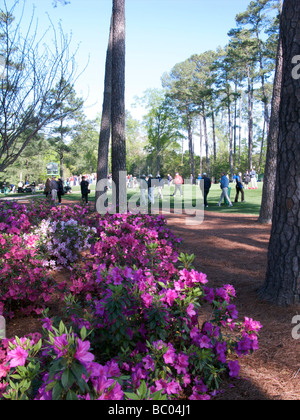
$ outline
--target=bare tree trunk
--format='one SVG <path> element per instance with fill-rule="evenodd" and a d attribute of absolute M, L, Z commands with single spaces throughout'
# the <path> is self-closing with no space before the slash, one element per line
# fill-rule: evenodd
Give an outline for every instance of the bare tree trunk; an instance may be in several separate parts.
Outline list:
<path fill-rule="evenodd" d="M 204 116 L 200 115 L 200 122 L 199 120 L 200 128 L 200 164 L 199 169 L 201 175 L 203 171 L 202 155 L 203 143 L 203 117 Z"/>
<path fill-rule="evenodd" d="M 212 118 L 212 122 L 213 140 L 213 151 L 214 163 L 216 163 L 216 154 L 217 156 L 216 147 L 216 137 L 215 120 L 215 115 L 214 110 L 212 105 L 211 108 Z"/>
<path fill-rule="evenodd" d="M 230 169 L 231 181 L 233 178 L 233 144 L 232 129 L 231 114 L 230 103 L 229 100 L 227 105 L 228 117 L 228 124 L 229 142 L 229 153 Z"/>
<path fill-rule="evenodd" d="M 191 171 L 193 178 L 193 180 L 195 176 L 194 169 L 194 157 L 193 142 L 192 125 L 190 112 L 187 104 L 186 106 L 186 110 L 187 124 L 188 134 L 189 154 L 189 160 Z"/>
<path fill-rule="evenodd" d="M 279 128 L 276 181 L 271 235 L 269 244 L 267 272 L 265 282 L 259 292 L 259 296 L 279 306 L 288 306 L 294 304 L 299 304 L 300 300 L 300 124 L 299 120 L 300 108 L 300 74 L 296 72 L 294 61 L 299 55 L 300 22 L 300 10 L 299 3 L 293 0 L 284 0 L 281 22 L 281 33 L 283 57 L 282 87 L 279 120 Z"/>
<path fill-rule="evenodd" d="M 60 121 L 60 141 L 61 147 L 59 151 L 60 163 L 60 177 L 63 181 L 64 177 L 64 153 L 63 146 L 64 142 L 63 127 L 63 118 L 61 118 Z"/>
<path fill-rule="evenodd" d="M 262 172 L 261 171 L 262 164 L 263 158 L 263 151 L 265 138 L 266 128 L 266 121 L 264 118 L 263 129 L 261 142 L 260 149 L 260 155 L 259 162 L 258 173 Z"/>
<path fill-rule="evenodd" d="M 237 137 L 237 82 L 235 82 L 235 88 L 234 107 L 234 115 L 233 140 L 233 162 L 234 168 L 236 165 L 236 155 Z"/>
<path fill-rule="evenodd" d="M 239 108 L 239 151 L 238 162 L 238 166 L 242 165 L 241 164 L 241 146 L 242 128 L 242 94 L 240 95 Z"/>
<path fill-rule="evenodd" d="M 248 157 L 249 169 L 251 169 L 253 164 L 253 112 L 253 81 L 251 77 L 250 76 L 250 70 L 249 68 L 248 83 Z"/>
<path fill-rule="evenodd" d="M 120 213 L 126 211 L 127 204 L 126 181 L 124 175 L 126 172 L 126 152 L 125 129 L 125 0 L 113 0 L 113 35 L 112 58 L 112 96 L 111 111 L 112 133 L 112 178 L 116 188 L 114 193 L 117 207 L 122 206 L 119 209 Z"/>
<path fill-rule="evenodd" d="M 273 211 L 276 176 L 278 146 L 279 126 L 279 116 L 281 95 L 282 75 L 283 58 L 282 51 L 282 41 L 280 38 L 278 46 L 276 69 L 273 91 L 272 106 L 269 130 L 267 141 L 267 152 L 264 176 L 262 199 L 260 213 L 258 220 L 261 223 L 271 223 Z"/>
<path fill-rule="evenodd" d="M 111 88 L 112 68 L 112 53 L 113 29 L 112 24 L 113 22 L 111 18 L 110 32 L 106 58 L 105 76 L 104 85 L 104 89 L 102 109 L 102 113 L 100 133 L 99 140 L 98 152 L 97 175 L 97 180 L 100 181 L 103 179 L 107 179 L 108 173 L 108 166 L 109 144 L 111 128 L 111 94 L 112 86 Z M 96 208 L 98 198 L 106 191 L 98 191 L 96 188 L 95 206 L 95 210 Z"/>
<path fill-rule="evenodd" d="M 203 108 L 203 125 L 204 131 L 205 147 L 206 165 L 206 171 L 209 175 L 210 173 L 210 167 L 209 150 L 208 138 L 207 127 L 207 122 L 205 112 Z"/>

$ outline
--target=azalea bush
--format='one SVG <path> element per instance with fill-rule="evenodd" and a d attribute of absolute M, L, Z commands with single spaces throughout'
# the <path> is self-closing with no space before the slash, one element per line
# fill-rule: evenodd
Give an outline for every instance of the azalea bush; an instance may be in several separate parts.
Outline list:
<path fill-rule="evenodd" d="M 28 211 L 26 206 L 15 202 L 8 201 L 6 202 L 0 202 L 0 232 L 7 234 L 15 234 L 17 235 L 22 233 L 29 232 L 31 228 L 31 222 L 28 216 Z"/>
<path fill-rule="evenodd" d="M 170 231 L 164 218 L 157 216 L 124 214 L 91 216 L 82 206 L 53 208 L 47 203 L 31 203 L 26 209 L 12 205 L 0 208 L 0 213 L 9 211 L 10 218 L 0 236 L 1 289 L 0 308 L 5 315 L 11 315 L 18 309 L 39 313 L 51 298 L 55 287 L 50 274 L 53 265 L 67 267 L 70 271 L 70 285 L 65 291 L 61 304 L 65 321 L 51 317 L 48 310 L 43 314 L 43 334 L 3 341 L 0 350 L 0 395 L 2 399 L 27 399 L 32 400 L 83 399 L 90 400 L 113 399 L 119 400 L 168 399 L 209 399 L 221 390 L 223 378 L 239 377 L 239 357 L 250 354 L 258 348 L 258 335 L 262 325 L 250 318 L 239 320 L 234 300 L 236 296 L 234 288 L 228 284 L 215 289 L 209 287 L 207 276 L 193 268 L 194 256 L 179 253 L 180 240 Z M 18 211 L 22 211 L 31 227 L 17 224 Z M 38 306 L 41 300 L 44 306 Z"/>
<path fill-rule="evenodd" d="M 88 226 L 83 226 L 79 224 L 77 220 L 70 218 L 68 221 L 60 220 L 51 221 L 51 219 L 44 220 L 39 224 L 38 228 L 34 230 L 34 235 L 38 237 L 35 245 L 39 253 L 48 261 L 50 266 L 63 266 L 67 267 L 78 259 L 81 252 L 90 248 L 89 241 L 93 235 L 93 229 Z"/>
<path fill-rule="evenodd" d="M 67 329 L 61 321 L 58 330 L 53 327 L 42 335 L 34 334 L 21 339 L 3 340 L 0 350 L 0 378 L 3 378 L 0 387 L 0 398 L 14 400 L 53 400 L 64 399 L 68 400 L 87 399 L 114 399 L 118 400 L 123 398 L 123 392 L 119 382 L 121 373 L 116 363 L 110 362 L 103 366 L 94 361 L 94 356 L 90 351 L 90 344 L 86 339 L 86 334 L 84 328 L 78 336 Z"/>
<path fill-rule="evenodd" d="M 32 244 L 38 239 L 32 236 L 22 236 L 16 235 L 0 234 L 0 315 L 4 315 L 5 317 L 12 318 L 17 310 L 21 311 L 24 314 L 34 313 L 39 314 L 46 308 L 47 302 L 49 302 L 55 289 L 55 283 L 50 273 L 45 268 L 43 263 L 39 260 Z"/>
<path fill-rule="evenodd" d="M 137 271 L 127 268 L 121 269 L 115 267 L 107 270 L 99 270 L 92 288 L 91 275 L 87 275 L 88 280 L 85 289 L 83 278 L 75 282 L 71 288 L 73 295 L 66 299 L 68 314 L 73 326 L 79 329 L 84 327 L 91 331 L 90 339 L 97 356 L 104 361 L 115 359 L 123 370 L 131 375 L 131 387 L 136 393 L 143 381 L 152 392 L 161 391 L 170 398 L 176 398 L 183 393 L 188 394 L 191 399 L 208 399 L 219 389 L 225 374 L 234 377 L 238 376 L 240 366 L 234 355 L 241 356 L 252 353 L 258 348 L 258 333 L 262 325 L 248 318 L 243 322 L 237 322 L 238 313 L 231 301 L 235 296 L 235 290 L 230 284 L 216 290 L 206 287 L 207 280 L 205 275 L 194 270 L 179 270 L 172 281 L 156 281 L 150 272 Z M 198 324 L 202 313 L 202 307 L 207 314 L 209 304 L 211 319 Z"/>

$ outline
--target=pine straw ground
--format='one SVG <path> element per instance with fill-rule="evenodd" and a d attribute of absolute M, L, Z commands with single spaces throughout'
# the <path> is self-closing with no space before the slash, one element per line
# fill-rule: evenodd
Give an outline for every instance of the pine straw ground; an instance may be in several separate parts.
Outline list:
<path fill-rule="evenodd" d="M 187 226 L 183 215 L 167 215 L 168 225 L 178 237 L 183 239 L 181 249 L 183 253 L 195 254 L 194 266 L 198 270 L 207 274 L 210 287 L 219 287 L 224 284 L 231 284 L 235 287 L 237 294 L 236 304 L 241 320 L 245 315 L 261 322 L 263 326 L 259 338 L 260 349 L 253 354 L 242 359 L 240 377 L 234 381 L 234 386 L 225 384 L 225 390 L 215 399 L 222 400 L 300 400 L 300 340 L 292 339 L 292 318 L 300 312 L 300 307 L 279 308 L 258 299 L 257 290 L 263 282 L 265 277 L 268 244 L 270 233 L 270 226 L 257 224 L 257 216 L 224 214 L 216 212 L 205 213 L 204 222 L 197 226 Z M 26 318 L 18 317 L 7 323 L 7 337 L 20 336 L 39 330 L 40 322 L 33 318 Z M 66 271 L 54 273 L 58 282 L 69 276 Z M 58 299 L 54 297 L 52 311 L 56 312 Z"/>
<path fill-rule="evenodd" d="M 235 287 L 237 295 L 236 304 L 240 317 L 248 316 L 260 322 L 263 326 L 259 338 L 260 349 L 252 355 L 242 359 L 241 366 L 240 379 L 234 382 L 234 387 L 226 387 L 224 392 L 216 399 L 227 400 L 300 400 L 300 340 L 292 339 L 292 318 L 300 312 L 300 307 L 279 308 L 258 299 L 256 290 L 264 283 L 267 259 L 267 252 L 270 233 L 270 226 L 257 224 L 257 216 L 222 214 L 216 212 L 205 213 L 204 223 L 197 226 L 187 226 L 183 216 L 167 216 L 169 226 L 175 234 L 183 239 L 182 252 L 195 254 L 195 268 L 207 274 L 210 287 L 219 287 L 224 284 L 231 284 Z"/>

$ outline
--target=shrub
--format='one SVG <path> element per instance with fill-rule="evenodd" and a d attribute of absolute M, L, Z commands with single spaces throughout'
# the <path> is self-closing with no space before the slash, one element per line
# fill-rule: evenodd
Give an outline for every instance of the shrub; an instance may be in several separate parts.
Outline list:
<path fill-rule="evenodd" d="M 258 348 L 258 335 L 261 325 L 250 318 L 240 321 L 233 301 L 236 297 L 234 288 L 229 284 L 215 289 L 209 287 L 207 277 L 192 266 L 195 257 L 178 253 L 179 239 L 172 234 L 163 218 L 144 215 L 110 215 L 91 217 L 80 207 L 51 209 L 49 204 L 31 204 L 27 209 L 16 206 L 1 207 L 0 212 L 11 217 L 2 229 L 12 234 L 0 234 L 0 279 L 1 285 L 0 312 L 10 317 L 18 309 L 39 313 L 54 292 L 49 263 L 53 258 L 56 265 L 65 265 L 71 269 L 71 285 L 64 298 L 65 322 L 44 316 L 44 336 L 34 334 L 28 337 L 3 340 L 0 350 L 0 395 L 2 399 L 54 400 L 59 399 L 120 399 L 138 400 L 149 399 L 209 399 L 219 391 L 224 377 L 235 377 L 239 375 L 238 358 L 251 353 Z M 18 211 L 25 215 L 23 227 L 18 222 Z M 88 250 L 84 259 L 80 258 L 82 249 Z M 37 214 L 44 216 L 42 222 Z M 30 230 L 26 223 L 33 225 Z"/>
<path fill-rule="evenodd" d="M 20 310 L 25 314 L 33 313 L 40 314 L 50 300 L 55 288 L 55 284 L 53 279 L 42 263 L 37 257 L 36 253 L 31 243 L 35 238 L 29 236 L 27 239 L 21 236 L 15 235 L 0 234 L 0 286 L 1 290 L 0 301 L 0 314 L 11 319 L 14 315 L 15 311 Z"/>

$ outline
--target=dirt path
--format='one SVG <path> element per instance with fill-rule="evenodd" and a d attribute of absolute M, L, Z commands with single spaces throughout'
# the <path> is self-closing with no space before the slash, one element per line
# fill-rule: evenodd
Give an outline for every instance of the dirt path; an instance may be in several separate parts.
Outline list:
<path fill-rule="evenodd" d="M 186 253 L 194 253 L 196 258 L 194 264 L 197 269 L 207 274 L 210 287 L 218 287 L 224 284 L 231 284 L 236 288 L 237 296 L 235 303 L 241 317 L 247 316 L 261 322 L 263 326 L 260 336 L 260 350 L 242 360 L 241 380 L 235 382 L 235 388 L 229 388 L 218 399 L 277 399 L 281 400 L 300 399 L 300 340 L 292 339 L 292 319 L 300 310 L 300 306 L 286 309 L 276 307 L 257 298 L 257 290 L 263 283 L 265 276 L 270 227 L 257 224 L 257 216 L 222 214 L 215 212 L 205 213 L 205 221 L 199 226 L 186 226 L 184 216 L 171 215 L 166 217 L 169 225 L 175 234 L 183 239 L 182 251 Z"/>

